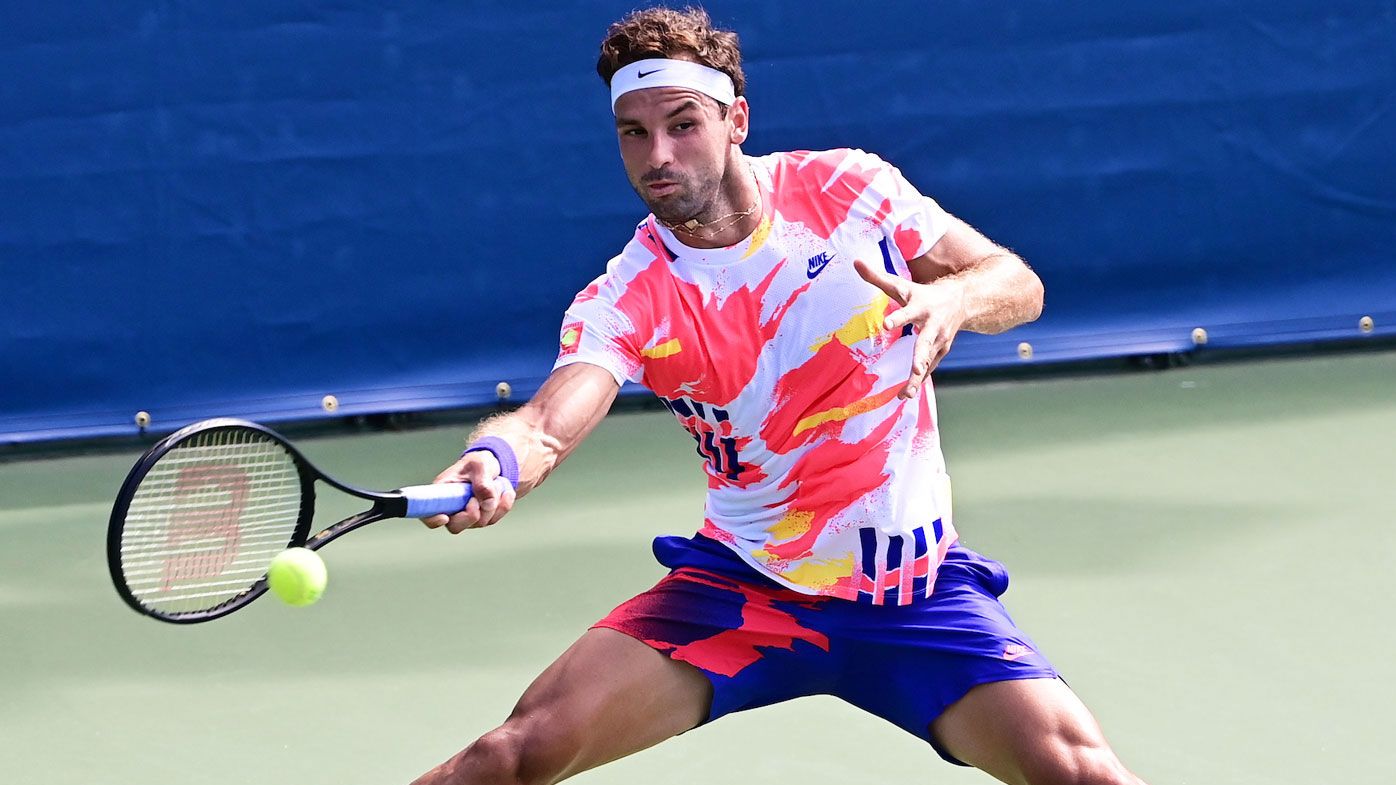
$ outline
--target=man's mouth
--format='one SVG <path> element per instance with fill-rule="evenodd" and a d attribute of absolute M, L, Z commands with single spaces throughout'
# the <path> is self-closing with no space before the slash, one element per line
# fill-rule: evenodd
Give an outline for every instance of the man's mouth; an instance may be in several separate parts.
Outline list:
<path fill-rule="evenodd" d="M 646 184 L 647 191 L 653 196 L 659 197 L 667 195 L 678 189 L 678 183 L 671 181 L 665 181 L 664 180 L 651 182 Z"/>

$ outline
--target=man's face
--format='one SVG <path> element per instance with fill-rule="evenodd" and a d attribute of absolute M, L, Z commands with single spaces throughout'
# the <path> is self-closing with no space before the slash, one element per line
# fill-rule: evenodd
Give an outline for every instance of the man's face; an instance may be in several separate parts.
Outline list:
<path fill-rule="evenodd" d="M 692 89 L 676 87 L 661 87 L 633 91 L 622 96 L 616 104 L 616 122 L 620 151 L 628 178 L 639 196 L 657 217 L 670 224 L 701 216 L 717 202 L 731 146 L 737 139 L 733 118 L 745 118 L 745 101 L 741 99 L 724 114 L 721 105 L 711 98 Z"/>

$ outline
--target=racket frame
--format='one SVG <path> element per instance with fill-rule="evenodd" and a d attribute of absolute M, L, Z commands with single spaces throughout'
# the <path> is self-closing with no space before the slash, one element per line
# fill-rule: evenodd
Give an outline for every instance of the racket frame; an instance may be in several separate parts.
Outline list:
<path fill-rule="evenodd" d="M 286 548 L 299 547 L 317 550 L 343 535 L 374 522 L 390 518 L 407 517 L 408 500 L 402 493 L 369 491 L 338 481 L 318 469 L 289 441 L 271 429 L 257 423 L 235 418 L 217 418 L 194 423 L 164 437 L 145 452 L 128 474 L 117 496 L 109 521 L 107 543 L 107 561 L 112 580 L 119 595 L 134 611 L 161 621 L 177 624 L 189 624 L 209 621 L 233 613 L 265 594 L 269 588 L 265 574 L 242 592 L 211 608 L 199 611 L 169 613 L 145 606 L 127 586 L 121 564 L 121 541 L 129 508 L 141 483 L 159 461 L 186 440 L 196 435 L 231 430 L 253 430 L 276 443 L 289 454 L 297 470 L 301 485 L 300 507 L 296 524 Z M 316 481 L 321 481 L 343 492 L 372 502 L 372 507 L 342 520 L 312 535 L 309 530 L 313 524 Z"/>

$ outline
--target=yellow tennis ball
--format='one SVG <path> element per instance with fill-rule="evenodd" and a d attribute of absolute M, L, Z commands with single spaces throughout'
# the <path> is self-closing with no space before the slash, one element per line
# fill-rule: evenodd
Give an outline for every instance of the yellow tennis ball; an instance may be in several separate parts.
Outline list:
<path fill-rule="evenodd" d="M 268 569 L 267 577 L 270 590 L 287 605 L 304 606 L 315 603 L 322 595 L 326 587 L 328 578 L 326 565 L 318 554 L 306 548 L 290 548 L 279 553 L 272 561 Z"/>

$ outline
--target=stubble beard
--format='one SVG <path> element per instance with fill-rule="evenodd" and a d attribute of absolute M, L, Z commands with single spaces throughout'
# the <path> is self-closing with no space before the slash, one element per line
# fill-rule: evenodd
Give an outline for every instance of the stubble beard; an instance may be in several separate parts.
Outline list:
<path fill-rule="evenodd" d="M 644 176 L 638 184 L 632 184 L 637 194 L 656 217 L 665 224 L 676 225 L 694 219 L 703 222 L 712 220 L 721 185 L 721 176 L 714 172 L 705 177 L 691 177 L 661 170 Z M 676 183 L 677 187 L 671 194 L 658 199 L 648 196 L 646 181 L 668 180 Z"/>

